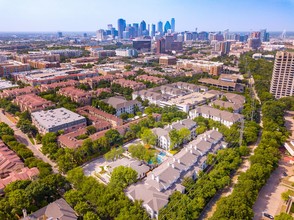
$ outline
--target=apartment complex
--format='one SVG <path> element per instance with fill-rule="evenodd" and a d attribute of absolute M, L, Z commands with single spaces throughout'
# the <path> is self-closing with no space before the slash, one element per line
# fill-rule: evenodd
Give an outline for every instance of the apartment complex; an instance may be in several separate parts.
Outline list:
<path fill-rule="evenodd" d="M 55 90 L 57 90 L 61 88 L 69 87 L 73 87 L 79 84 L 79 81 L 73 80 L 68 80 L 68 81 L 52 83 L 50 84 L 46 84 L 40 85 L 39 89 L 41 92 L 45 92 Z"/>
<path fill-rule="evenodd" d="M 116 112 L 116 116 L 119 116 L 124 113 L 132 114 L 135 113 L 136 107 L 139 109 L 141 108 L 141 104 L 139 101 L 135 100 L 131 100 L 129 101 L 125 99 L 126 98 L 119 96 L 115 96 L 117 97 L 112 97 L 102 100 L 102 101 L 106 103 L 114 108 L 115 108 Z"/>
<path fill-rule="evenodd" d="M 66 133 L 76 130 L 83 127 L 86 127 L 87 123 L 87 122 L 86 118 L 78 114 L 68 110 L 64 108 L 59 108 L 57 109 L 56 109 L 44 111 L 33 112 L 31 115 L 33 124 L 37 127 L 40 133 L 45 134 L 49 132 L 56 132 L 60 130 L 62 130 Z"/>
<path fill-rule="evenodd" d="M 181 60 L 177 61 L 177 67 L 180 68 L 192 69 L 201 72 L 206 72 L 210 74 L 211 75 L 219 75 L 221 72 L 223 68 L 223 63 L 217 62 L 208 61 L 202 60 Z"/>
<path fill-rule="evenodd" d="M 15 73 L 12 74 L 15 80 L 19 80 L 27 84 L 31 84 L 29 85 L 34 86 L 45 84 L 48 84 L 58 82 L 60 82 L 72 79 L 73 80 L 83 80 L 87 78 L 91 78 L 97 76 L 98 76 L 98 72 L 80 69 L 68 68 L 56 68 L 54 69 L 42 69 L 25 72 Z"/>
<path fill-rule="evenodd" d="M 195 118 L 201 116 L 205 118 L 211 119 L 215 121 L 217 121 L 223 124 L 228 127 L 230 127 L 235 123 L 240 122 L 244 119 L 243 115 L 237 113 L 233 113 L 226 111 L 219 110 L 209 106 L 204 105 L 204 106 L 197 107 L 196 109 L 190 111 L 189 114 L 190 118 Z"/>
<path fill-rule="evenodd" d="M 10 75 L 12 73 L 27 71 L 31 70 L 29 64 L 24 64 L 20 62 L 14 61 L 6 61 L 8 62 L 0 63 L 0 77 L 6 77 Z"/>
<path fill-rule="evenodd" d="M 60 60 L 60 56 L 59 54 L 55 54 L 37 53 L 36 54 L 32 53 L 33 54 L 22 54 L 14 56 L 14 59 L 17 61 L 24 63 L 29 63 L 30 60 L 42 60 L 52 62 L 59 62 Z"/>
<path fill-rule="evenodd" d="M 170 151 L 171 141 L 169 136 L 169 132 L 174 129 L 178 131 L 182 129 L 183 128 L 188 128 L 191 133 L 189 138 L 187 139 L 190 140 L 196 137 L 196 133 L 197 123 L 190 119 L 183 119 L 185 120 L 178 121 L 168 125 L 163 128 L 160 128 L 160 127 L 152 129 L 153 133 L 157 136 L 157 146 L 168 151 L 169 149 Z M 178 146 L 173 146 L 176 147 Z"/>
<path fill-rule="evenodd" d="M 222 90 L 230 91 L 243 92 L 244 92 L 244 86 L 241 84 L 229 81 L 218 80 L 210 78 L 201 78 L 203 79 L 199 79 L 198 82 L 218 88 Z"/>
<path fill-rule="evenodd" d="M 1 94 L 0 92 L 0 98 L 6 98 L 13 99 L 17 97 L 18 96 L 24 95 L 27 94 L 32 94 L 30 93 L 37 94 L 38 92 L 39 91 L 35 88 L 30 86 L 22 88 L 18 88 L 3 90 Z"/>
<path fill-rule="evenodd" d="M 193 141 L 189 143 L 178 153 L 164 162 L 147 175 L 147 178 L 142 182 L 134 184 L 127 188 L 126 194 L 132 201 L 139 200 L 143 202 L 142 206 L 145 208 L 152 218 L 158 218 L 159 210 L 168 204 L 169 197 L 173 192 L 178 191 L 184 194 L 185 188 L 182 184 L 183 179 L 186 177 L 192 177 L 194 180 L 198 178 L 199 172 L 205 169 L 207 166 L 206 162 L 208 153 L 216 153 L 219 149 L 227 147 L 227 143 L 223 142 L 223 135 L 215 130 L 210 130 L 200 135 Z"/>
<path fill-rule="evenodd" d="M 140 75 L 136 77 L 136 80 L 141 81 L 149 82 L 160 85 L 163 84 L 165 84 L 169 82 L 166 79 L 154 76 L 144 75 Z"/>
<path fill-rule="evenodd" d="M 120 79 L 116 79 L 112 81 L 112 84 L 117 84 L 121 86 L 126 88 L 127 87 L 133 89 L 135 91 L 141 90 L 146 88 L 146 85 L 140 82 L 132 81 L 133 80 Z"/>
<path fill-rule="evenodd" d="M 47 108 L 54 107 L 55 105 L 54 103 L 34 94 L 24 94 L 26 95 L 17 96 L 13 101 L 15 104 L 19 106 L 21 111 L 26 111 L 33 112 L 43 110 Z"/>
<path fill-rule="evenodd" d="M 38 175 L 39 174 L 39 170 L 35 167 L 31 168 L 25 167 L 24 164 L 14 151 L 10 150 L 1 140 L 0 142 L 0 193 L 2 193 L 5 187 L 12 182 L 19 180 L 26 180 L 31 179 Z"/>
<path fill-rule="evenodd" d="M 59 89 L 58 94 L 63 96 L 68 97 L 74 102 L 78 103 L 82 105 L 87 105 L 91 104 L 91 102 L 92 96 L 90 92 L 75 88 L 76 87 L 67 87 Z"/>
<path fill-rule="evenodd" d="M 181 82 L 176 82 L 178 83 L 168 84 L 146 90 L 137 91 L 132 93 L 132 98 L 135 99 L 140 96 L 142 100 L 148 100 L 149 103 L 158 105 L 162 107 L 167 106 L 176 106 L 180 110 L 186 112 L 196 107 L 196 106 L 205 104 L 210 101 L 216 99 L 216 95 L 209 92 L 206 86 L 200 86 L 193 84 Z"/>
<path fill-rule="evenodd" d="M 288 96 L 293 96 L 294 94 L 294 52 L 283 52 L 279 51 L 281 52 L 277 52 L 275 60 L 272 78 L 271 83 L 270 91 L 274 96 L 277 99 Z"/>

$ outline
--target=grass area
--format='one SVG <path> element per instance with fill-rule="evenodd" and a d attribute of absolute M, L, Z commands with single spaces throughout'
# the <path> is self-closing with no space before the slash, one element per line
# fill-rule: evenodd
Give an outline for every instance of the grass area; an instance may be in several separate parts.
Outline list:
<path fill-rule="evenodd" d="M 33 145 L 35 145 L 35 143 L 33 137 L 29 137 L 30 140 Z"/>
<path fill-rule="evenodd" d="M 106 173 L 105 168 L 104 170 L 104 166 L 100 166 L 101 170 L 99 173 L 99 174 L 103 174 Z"/>
<path fill-rule="evenodd" d="M 169 153 L 173 155 L 174 155 L 180 151 L 178 150 L 170 150 Z"/>

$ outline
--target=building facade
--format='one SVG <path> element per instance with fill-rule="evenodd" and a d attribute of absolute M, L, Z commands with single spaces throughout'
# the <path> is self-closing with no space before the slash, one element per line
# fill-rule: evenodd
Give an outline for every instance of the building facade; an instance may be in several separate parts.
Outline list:
<path fill-rule="evenodd" d="M 274 96 L 274 97 L 278 99 L 282 97 L 290 96 L 294 96 L 294 52 L 277 52 L 275 60 L 274 66 L 271 83 L 270 91 Z"/>

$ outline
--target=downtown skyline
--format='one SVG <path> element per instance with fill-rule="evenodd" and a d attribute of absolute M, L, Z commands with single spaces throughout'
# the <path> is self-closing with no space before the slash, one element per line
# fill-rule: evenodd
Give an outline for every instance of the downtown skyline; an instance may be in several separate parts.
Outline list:
<path fill-rule="evenodd" d="M 293 20 L 294 0 L 288 0 L 234 1 L 234 5 L 228 0 L 213 1 L 213 0 L 206 1 L 198 0 L 171 1 L 163 0 L 159 2 L 153 0 L 139 4 L 135 0 L 117 2 L 113 0 L 107 1 L 98 1 L 91 0 L 83 1 L 79 0 L 73 1 L 65 0 L 61 2 L 56 0 L 46 1 L 27 0 L 25 3 L 19 0 L 10 1 L 0 0 L 2 11 L 8 11 L 13 7 L 14 13 L 0 13 L 0 20 L 5 22 L 0 22 L 0 32 L 12 32 L 16 31 L 21 32 L 25 31 L 32 32 L 53 32 L 58 30 L 63 31 L 95 31 L 101 28 L 106 28 L 108 24 L 112 24 L 116 27 L 118 18 L 124 18 L 127 24 L 136 23 L 143 20 L 148 24 L 157 24 L 158 21 L 166 21 L 173 17 L 177 20 L 177 31 L 194 31 L 197 27 L 199 31 L 218 31 L 229 29 L 232 31 L 251 31 L 266 28 L 270 31 L 294 30 Z"/>

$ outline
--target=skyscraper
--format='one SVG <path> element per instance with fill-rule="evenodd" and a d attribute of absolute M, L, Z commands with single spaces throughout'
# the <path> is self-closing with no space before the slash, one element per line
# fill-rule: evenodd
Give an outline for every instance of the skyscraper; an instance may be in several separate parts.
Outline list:
<path fill-rule="evenodd" d="M 262 42 L 268 42 L 269 40 L 269 34 L 266 29 L 262 29 L 260 32 L 260 37 Z"/>
<path fill-rule="evenodd" d="M 171 25 L 169 21 L 167 21 L 164 26 L 164 33 L 165 33 L 169 32 L 167 31 L 171 29 Z"/>
<path fill-rule="evenodd" d="M 282 97 L 289 96 L 293 96 L 294 94 L 294 52 L 286 52 L 278 51 L 276 55 L 273 72 L 271 83 L 270 91 L 274 96 L 274 97 L 278 99 Z"/>
<path fill-rule="evenodd" d="M 151 27 L 151 37 L 154 37 L 155 36 L 156 28 L 155 24 L 152 24 Z"/>
<path fill-rule="evenodd" d="M 163 32 L 163 24 L 160 20 L 157 24 L 157 30 L 161 35 Z"/>
<path fill-rule="evenodd" d="M 175 18 L 172 18 L 171 21 L 171 28 L 172 32 L 175 32 Z"/>
<path fill-rule="evenodd" d="M 143 21 L 141 21 L 139 29 L 139 36 L 142 36 L 146 29 L 146 23 L 143 19 Z"/>
<path fill-rule="evenodd" d="M 133 23 L 134 31 L 134 38 L 139 36 L 139 24 L 137 23 Z"/>
<path fill-rule="evenodd" d="M 121 39 L 123 38 L 123 31 L 125 31 L 126 25 L 126 21 L 124 19 L 120 18 L 119 20 L 118 18 L 118 38 Z"/>

